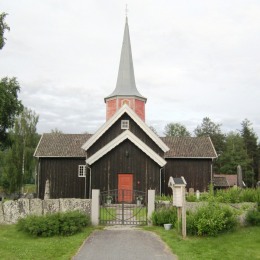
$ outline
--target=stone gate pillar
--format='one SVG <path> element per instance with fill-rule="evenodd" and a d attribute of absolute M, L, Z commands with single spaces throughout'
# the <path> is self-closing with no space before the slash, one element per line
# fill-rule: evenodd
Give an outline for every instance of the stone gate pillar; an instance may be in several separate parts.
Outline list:
<path fill-rule="evenodd" d="M 99 223 L 99 202 L 100 190 L 96 189 L 93 189 L 92 192 L 91 210 L 91 221 L 92 225 L 98 225 Z"/>

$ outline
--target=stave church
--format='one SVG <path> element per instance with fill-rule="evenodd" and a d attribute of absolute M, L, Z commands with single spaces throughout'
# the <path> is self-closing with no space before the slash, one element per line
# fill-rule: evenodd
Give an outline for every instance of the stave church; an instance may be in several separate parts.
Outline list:
<path fill-rule="evenodd" d="M 128 22 L 128 18 L 126 16 L 118 75 L 115 90 L 111 89 L 112 93 L 104 98 L 106 109 L 106 122 L 93 134 L 68 134 L 46 133 L 42 135 L 34 154 L 37 161 L 37 193 L 39 198 L 43 199 L 48 182 L 49 198 L 91 198 L 91 189 L 99 189 L 103 191 L 126 189 L 146 192 L 149 189 L 154 189 L 157 194 L 171 194 L 168 185 L 169 177 L 184 177 L 187 183 L 187 189 L 191 188 L 202 191 L 207 190 L 209 184 L 213 179 L 212 164 L 217 155 L 213 145 L 209 137 L 160 137 L 151 130 L 145 121 L 145 107 L 147 100 L 139 91 L 136 86 Z"/>

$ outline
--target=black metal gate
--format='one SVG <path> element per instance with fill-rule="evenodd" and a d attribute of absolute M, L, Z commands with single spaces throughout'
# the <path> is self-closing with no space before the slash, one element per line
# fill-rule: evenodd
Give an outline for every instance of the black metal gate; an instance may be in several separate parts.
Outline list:
<path fill-rule="evenodd" d="M 145 192 L 129 190 L 111 190 L 109 191 L 101 192 L 100 201 L 100 224 L 111 225 L 145 225 L 147 222 L 147 201 Z"/>

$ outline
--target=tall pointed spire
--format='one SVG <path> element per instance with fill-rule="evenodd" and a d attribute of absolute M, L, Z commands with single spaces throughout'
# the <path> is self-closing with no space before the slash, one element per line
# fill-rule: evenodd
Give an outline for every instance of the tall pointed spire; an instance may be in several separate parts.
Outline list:
<path fill-rule="evenodd" d="M 127 14 L 126 16 L 123 41 L 121 52 L 120 61 L 117 80 L 116 87 L 112 93 L 104 99 L 106 104 L 106 120 L 110 119 L 114 114 L 122 105 L 126 104 L 145 122 L 145 104 L 147 99 L 140 94 L 136 87 L 133 62 L 132 55 L 130 39 Z"/>
<path fill-rule="evenodd" d="M 123 42 L 121 52 L 120 62 L 117 80 L 116 87 L 114 91 L 109 96 L 105 98 L 105 100 L 112 97 L 117 96 L 134 96 L 139 97 L 146 100 L 146 98 L 142 96 L 139 92 L 136 87 L 134 72 L 133 62 L 132 55 L 130 39 L 128 23 L 128 19 L 126 15 L 125 27 L 124 32 Z"/>

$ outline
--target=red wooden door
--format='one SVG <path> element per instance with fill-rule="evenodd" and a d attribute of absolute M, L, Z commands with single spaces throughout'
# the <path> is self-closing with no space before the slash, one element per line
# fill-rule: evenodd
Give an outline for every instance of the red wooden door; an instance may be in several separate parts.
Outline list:
<path fill-rule="evenodd" d="M 118 174 L 118 201 L 120 202 L 124 201 L 125 202 L 131 203 L 132 202 L 133 194 L 133 174 Z"/>

